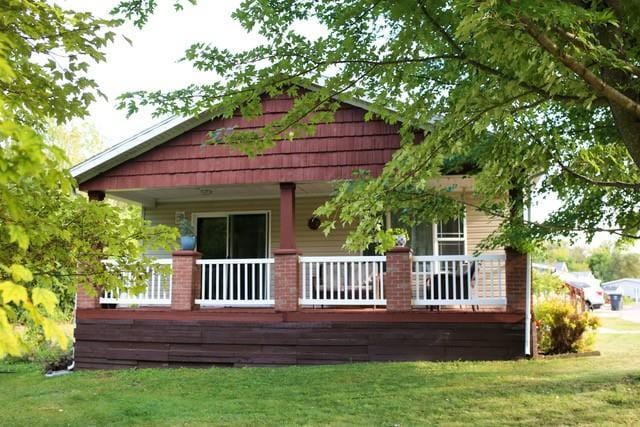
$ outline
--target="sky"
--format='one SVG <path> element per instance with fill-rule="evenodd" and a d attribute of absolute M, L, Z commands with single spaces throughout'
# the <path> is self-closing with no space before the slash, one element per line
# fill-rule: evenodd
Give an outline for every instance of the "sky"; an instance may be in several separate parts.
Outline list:
<path fill-rule="evenodd" d="M 151 110 L 144 110 L 127 119 L 125 113 L 116 109 L 116 96 L 128 91 L 141 90 L 176 89 L 191 83 L 202 83 L 212 79 L 212 75 L 193 70 L 188 63 L 179 63 L 178 60 L 192 43 L 200 41 L 213 43 L 218 47 L 238 51 L 250 48 L 262 42 L 262 38 L 256 34 L 249 34 L 230 16 L 239 4 L 240 0 L 201 0 L 194 6 L 186 4 L 184 10 L 176 12 L 173 8 L 173 1 L 160 1 L 157 9 L 143 29 L 137 29 L 131 24 L 118 28 L 116 32 L 127 37 L 131 44 L 121 36 L 105 50 L 107 61 L 90 67 L 90 77 L 96 80 L 100 88 L 107 96 L 108 100 L 99 100 L 90 109 L 90 116 L 87 121 L 94 125 L 104 142 L 103 146 L 110 146 L 147 128 L 162 119 L 151 117 Z M 88 10 L 99 16 L 106 16 L 116 2 L 108 1 L 64 0 L 61 6 L 79 10 Z M 555 197 L 536 200 L 532 210 L 532 220 L 537 221 L 543 220 L 551 211 L 560 205 Z M 311 36 L 323 31 L 317 24 L 303 28 L 305 34 Z M 596 246 L 609 238 L 602 233 L 591 245 Z"/>
<path fill-rule="evenodd" d="M 261 43 L 261 37 L 248 34 L 231 18 L 231 14 L 240 2 L 235 0 L 225 1 L 201 0 L 196 6 L 186 5 L 183 11 L 177 12 L 172 8 L 173 1 L 159 1 L 159 6 L 145 27 L 138 29 L 130 24 L 115 30 L 131 40 L 131 44 L 121 36 L 105 50 L 107 61 L 90 67 L 90 77 L 97 81 L 102 92 L 107 95 L 108 100 L 100 100 L 91 107 L 89 120 L 94 124 L 107 145 L 112 145 L 152 125 L 160 120 L 152 118 L 150 109 L 127 119 L 124 112 L 116 109 L 116 97 L 122 93 L 135 90 L 176 89 L 190 83 L 202 83 L 211 77 L 205 73 L 194 71 L 188 63 L 178 63 L 178 59 L 191 44 L 198 41 L 213 42 L 218 46 L 234 50 L 243 50 Z M 106 16 L 115 1 L 95 1 L 65 0 L 62 5 L 78 10 L 88 10 L 99 16 Z"/>

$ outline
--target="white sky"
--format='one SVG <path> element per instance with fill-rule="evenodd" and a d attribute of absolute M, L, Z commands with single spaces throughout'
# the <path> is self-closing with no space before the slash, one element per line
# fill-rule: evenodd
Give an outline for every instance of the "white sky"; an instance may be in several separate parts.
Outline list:
<path fill-rule="evenodd" d="M 159 1 L 158 9 L 141 31 L 130 24 L 115 30 L 132 41 L 131 45 L 120 36 L 116 38 L 116 42 L 106 49 L 107 61 L 93 66 L 89 75 L 97 81 L 102 91 L 109 97 L 108 101 L 100 100 L 91 107 L 89 122 L 93 123 L 107 146 L 112 145 L 150 126 L 161 119 L 152 119 L 150 110 L 143 111 L 127 119 L 124 112 L 116 109 L 116 98 L 121 93 L 134 90 L 166 90 L 179 88 L 191 83 L 202 83 L 212 76 L 192 69 L 188 63 L 176 63 L 191 44 L 198 41 L 214 43 L 218 47 L 237 51 L 251 48 L 262 41 L 257 34 L 247 34 L 238 23 L 231 18 L 231 13 L 239 6 L 240 0 L 201 0 L 194 6 L 186 4 L 184 10 L 177 12 L 172 7 L 173 1 Z M 99 16 L 106 16 L 116 1 L 62 0 L 62 6 L 78 10 L 87 9 Z M 549 212 L 558 207 L 558 200 L 551 197 L 544 200 L 537 200 L 532 210 L 533 220 L 538 221 L 544 219 Z M 305 33 L 313 34 L 320 32 L 321 28 L 305 28 Z M 607 235 L 598 236 L 592 246 L 607 240 Z"/>
<path fill-rule="evenodd" d="M 91 77 L 96 80 L 102 91 L 109 97 L 108 101 L 100 100 L 91 107 L 91 119 L 108 146 L 147 128 L 161 119 L 151 119 L 150 111 L 141 112 L 127 119 L 124 112 L 116 109 L 116 98 L 120 93 L 136 90 L 163 90 L 176 89 L 190 83 L 201 83 L 207 81 L 207 74 L 193 70 L 188 63 L 176 63 L 191 44 L 198 41 L 213 42 L 219 47 L 237 50 L 247 49 L 259 43 L 261 39 L 256 35 L 249 35 L 230 17 L 240 1 L 222 1 L 202 0 L 195 6 L 186 5 L 183 11 L 177 12 L 172 8 L 173 1 L 160 0 L 158 9 L 141 31 L 130 24 L 115 30 L 132 41 L 131 45 L 121 37 L 117 37 L 115 42 L 106 49 L 107 61 L 93 66 L 90 71 Z M 106 16 L 116 1 L 96 1 L 66 0 L 61 4 L 74 9 L 88 9 L 98 16 Z"/>

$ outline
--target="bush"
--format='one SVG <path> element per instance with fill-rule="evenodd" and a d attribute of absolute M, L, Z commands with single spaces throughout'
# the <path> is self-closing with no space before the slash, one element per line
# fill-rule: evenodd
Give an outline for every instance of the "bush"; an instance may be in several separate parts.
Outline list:
<path fill-rule="evenodd" d="M 595 330 L 600 324 L 599 319 L 588 312 L 578 313 L 571 303 L 558 299 L 551 299 L 537 304 L 535 314 L 538 327 L 538 339 L 540 351 L 544 354 L 572 353 L 589 350 L 594 342 Z"/>
<path fill-rule="evenodd" d="M 563 281 L 557 276 L 548 272 L 543 272 L 533 271 L 533 278 L 532 282 L 534 295 L 538 297 L 547 297 L 551 295 L 566 295 L 568 292 L 567 288 Z"/>
<path fill-rule="evenodd" d="M 26 352 L 20 356 L 6 359 L 9 363 L 24 362 L 29 362 L 38 365 L 45 373 L 51 371 L 64 370 L 73 362 L 72 345 L 65 349 L 56 344 L 46 341 L 39 329 L 27 326 L 20 326 L 20 333 L 27 348 Z"/>

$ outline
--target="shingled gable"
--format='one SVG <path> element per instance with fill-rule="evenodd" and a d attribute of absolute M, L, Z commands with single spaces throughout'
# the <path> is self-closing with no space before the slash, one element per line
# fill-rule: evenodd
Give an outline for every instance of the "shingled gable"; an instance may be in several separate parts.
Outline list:
<path fill-rule="evenodd" d="M 286 181 L 321 181 L 350 178 L 354 170 L 365 169 L 377 175 L 400 144 L 397 126 L 389 125 L 378 119 L 364 121 L 369 105 L 362 101 L 343 102 L 332 123 L 318 125 L 315 134 L 290 141 L 282 141 L 261 155 L 251 158 L 223 144 L 203 145 L 210 131 L 225 127 L 248 129 L 259 127 L 281 116 L 292 107 L 292 98 L 283 96 L 263 99 L 263 115 L 249 122 L 240 116 L 210 119 L 210 113 L 191 118 L 171 118 L 122 142 L 74 167 L 71 172 L 84 191 L 230 184 L 271 183 Z"/>

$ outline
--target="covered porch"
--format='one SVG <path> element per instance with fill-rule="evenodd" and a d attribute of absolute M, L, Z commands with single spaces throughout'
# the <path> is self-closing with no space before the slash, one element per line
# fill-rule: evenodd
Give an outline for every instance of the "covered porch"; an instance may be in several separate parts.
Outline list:
<path fill-rule="evenodd" d="M 340 229 L 327 237 L 319 230 L 313 212 L 329 195 L 332 186 L 327 182 L 297 183 L 111 191 L 109 197 L 141 203 L 145 218 L 155 223 L 172 225 L 184 216 L 192 222 L 197 236 L 196 251 L 178 251 L 174 253 L 152 253 L 159 265 L 172 265 L 171 275 L 151 271 L 147 291 L 139 295 L 128 294 L 126 279 L 121 289 L 90 299 L 81 298 L 79 308 L 129 308 L 142 309 L 153 307 L 176 310 L 243 309 L 265 309 L 280 312 L 292 312 L 301 310 L 358 309 L 408 312 L 420 310 L 443 311 L 509 311 L 508 280 L 522 282 L 522 277 L 508 277 L 507 263 L 523 263 L 502 251 L 486 254 L 470 254 L 475 242 L 482 239 L 487 224 L 472 211 L 459 223 L 460 236 L 440 238 L 440 228 L 434 227 L 428 243 L 419 240 L 424 231 L 411 242 L 419 253 L 430 247 L 429 255 L 413 253 L 409 248 L 397 248 L 386 254 L 346 253 L 342 247 L 348 229 Z M 105 192 L 92 191 L 91 196 L 98 200 L 106 196 Z M 451 254 L 452 247 L 460 252 Z"/>

